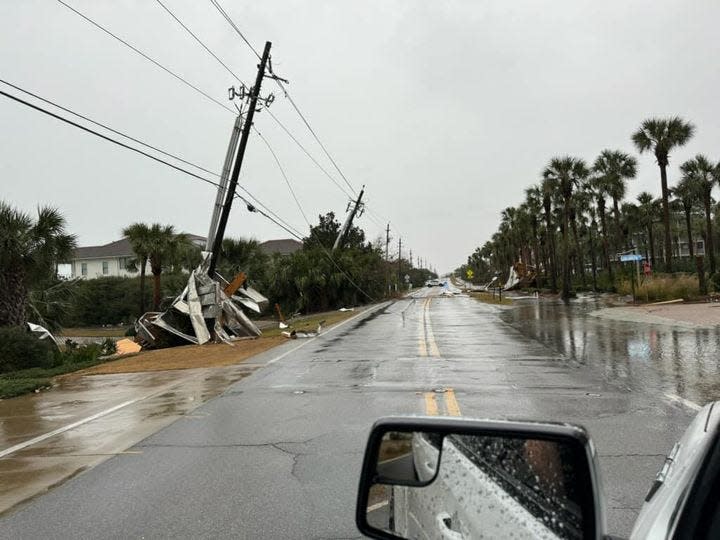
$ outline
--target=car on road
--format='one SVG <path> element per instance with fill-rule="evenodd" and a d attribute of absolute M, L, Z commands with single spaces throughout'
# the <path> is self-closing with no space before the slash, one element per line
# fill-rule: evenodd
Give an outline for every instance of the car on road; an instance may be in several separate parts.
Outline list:
<path fill-rule="evenodd" d="M 429 417 L 397 417 L 378 420 L 372 430 L 367 444 L 357 500 L 356 522 L 361 532 L 373 538 L 409 538 L 459 540 L 465 538 L 540 538 L 557 539 L 608 538 L 604 516 L 604 503 L 596 451 L 588 434 L 583 427 L 560 423 L 518 422 Z M 707 405 L 700 411 L 666 458 L 654 480 L 648 479 L 649 489 L 630 535 L 630 539 L 720 539 L 720 401 Z M 404 438 L 413 441 L 404 447 L 405 455 L 394 455 L 395 465 L 389 469 L 379 457 L 388 441 Z M 375 494 L 372 504 L 368 504 L 368 493 L 372 489 Z"/>

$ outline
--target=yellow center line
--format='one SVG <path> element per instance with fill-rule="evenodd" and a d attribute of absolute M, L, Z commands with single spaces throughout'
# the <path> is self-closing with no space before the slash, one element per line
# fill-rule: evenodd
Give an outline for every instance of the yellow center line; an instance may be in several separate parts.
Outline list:
<path fill-rule="evenodd" d="M 432 416 L 438 416 L 438 407 L 436 399 L 434 392 L 428 392 L 424 394 L 426 414 Z"/>
<path fill-rule="evenodd" d="M 428 355 L 427 350 L 427 346 L 425 332 L 425 316 L 426 318 L 425 306 L 427 303 L 427 298 L 421 309 L 422 311 L 422 317 L 420 321 L 418 335 L 418 356 L 424 357 Z"/>
<path fill-rule="evenodd" d="M 461 416 L 461 412 L 453 389 L 448 388 L 444 394 L 445 398 L 445 403 L 447 411 L 450 416 Z"/>

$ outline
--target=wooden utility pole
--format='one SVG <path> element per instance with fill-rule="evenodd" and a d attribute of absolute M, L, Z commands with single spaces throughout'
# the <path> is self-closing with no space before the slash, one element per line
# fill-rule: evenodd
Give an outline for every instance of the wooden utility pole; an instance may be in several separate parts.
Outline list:
<path fill-rule="evenodd" d="M 244 155 L 247 145 L 257 103 L 271 48 L 271 42 L 266 42 L 256 78 L 255 84 L 250 90 L 250 99 L 235 162 L 227 190 L 224 205 L 219 219 L 218 226 L 213 245 L 208 274 L 213 278 L 219 256 L 229 215 L 233 202 Z"/>
<path fill-rule="evenodd" d="M 402 270 L 401 272 L 402 264 L 402 240 L 403 239 L 399 238 L 399 242 L 398 263 L 398 288 L 400 288 L 402 283 Z"/>
<path fill-rule="evenodd" d="M 357 200 L 353 202 L 353 207 L 340 232 L 339 233 L 333 246 L 333 251 L 339 248 L 341 248 L 350 229 L 351 231 L 352 223 L 358 211 L 361 207 L 361 202 L 364 192 L 364 185 L 358 196 Z"/>

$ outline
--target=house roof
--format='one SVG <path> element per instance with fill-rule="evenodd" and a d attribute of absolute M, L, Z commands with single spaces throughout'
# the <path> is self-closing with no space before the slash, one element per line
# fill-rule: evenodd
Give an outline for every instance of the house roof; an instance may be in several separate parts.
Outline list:
<path fill-rule="evenodd" d="M 88 259 L 105 258 L 128 257 L 135 257 L 130 242 L 125 238 L 118 240 L 104 245 L 96 246 L 79 247 L 75 249 L 72 259 Z M 204 247 L 205 237 L 188 233 L 185 233 L 189 240 L 200 247 Z"/>
<path fill-rule="evenodd" d="M 263 242 L 259 245 L 264 252 L 270 255 L 277 253 L 284 255 L 289 255 L 299 250 L 303 247 L 303 243 L 293 239 L 278 239 L 276 240 L 270 240 Z"/>

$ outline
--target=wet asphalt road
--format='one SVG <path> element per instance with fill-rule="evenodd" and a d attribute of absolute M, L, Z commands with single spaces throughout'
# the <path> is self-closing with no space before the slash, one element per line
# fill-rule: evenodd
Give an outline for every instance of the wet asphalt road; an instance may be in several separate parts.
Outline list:
<path fill-rule="evenodd" d="M 314 340 L 290 343 L 253 359 L 261 368 L 214 399 L 129 449 L 0 518 L 1 538 L 220 538 L 358 538 L 354 522 L 356 487 L 366 436 L 375 418 L 392 414 L 442 414 L 489 418 L 547 419 L 580 423 L 589 429 L 600 455 L 610 532 L 627 536 L 644 495 L 664 457 L 694 415 L 692 409 L 667 397 L 675 395 L 702 403 L 714 388 L 705 384 L 697 360 L 679 364 L 672 354 L 674 342 L 694 347 L 695 333 L 674 334 L 668 329 L 633 330 L 627 325 L 585 318 L 586 306 L 550 307 L 534 302 L 509 311 L 464 297 L 417 299 L 385 304 Z M 717 347 L 717 335 L 701 336 L 703 370 L 717 372 L 710 350 Z"/>

